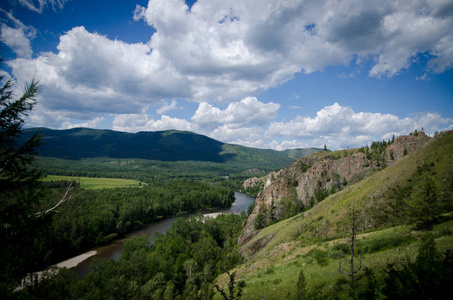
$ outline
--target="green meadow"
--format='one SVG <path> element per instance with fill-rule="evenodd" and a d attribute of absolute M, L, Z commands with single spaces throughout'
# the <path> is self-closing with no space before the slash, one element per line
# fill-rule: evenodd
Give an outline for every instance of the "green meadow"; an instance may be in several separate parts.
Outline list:
<path fill-rule="evenodd" d="M 69 181 L 74 180 L 80 183 L 80 187 L 87 189 L 102 189 L 106 188 L 129 187 L 137 187 L 141 185 L 139 181 L 131 179 L 107 178 L 82 177 L 61 176 L 52 175 L 45 176 L 47 177 L 40 179 L 44 182 L 48 182 Z"/>

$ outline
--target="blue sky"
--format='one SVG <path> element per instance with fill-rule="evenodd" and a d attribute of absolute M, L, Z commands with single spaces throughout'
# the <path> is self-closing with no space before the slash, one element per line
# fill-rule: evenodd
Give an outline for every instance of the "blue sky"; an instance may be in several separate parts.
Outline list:
<path fill-rule="evenodd" d="M 322 0 L 290 1 L 256 0 L 203 0 L 195 1 L 169 0 L 134 1 L 32 0 L 3 0 L 0 7 L 0 41 L 5 61 L 2 71 L 13 77 L 19 90 L 34 77 L 42 84 L 37 107 L 28 118 L 27 125 L 63 129 L 77 127 L 104 128 L 130 132 L 175 129 L 192 131 L 226 142 L 261 148 L 282 149 L 311 146 L 338 149 L 367 145 L 372 141 L 423 129 L 429 134 L 453 128 L 453 0 L 358 1 Z"/>

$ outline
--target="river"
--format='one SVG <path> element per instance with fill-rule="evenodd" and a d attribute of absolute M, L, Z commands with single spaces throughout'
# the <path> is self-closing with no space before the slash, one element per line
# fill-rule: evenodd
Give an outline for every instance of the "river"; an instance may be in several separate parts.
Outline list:
<path fill-rule="evenodd" d="M 87 252 L 62 262 L 56 265 L 58 267 L 62 267 L 71 268 L 78 276 L 82 277 L 89 273 L 91 261 L 96 258 L 101 260 L 108 259 L 112 259 L 117 260 L 121 253 L 125 241 L 130 238 L 136 236 L 140 236 L 144 234 L 151 236 L 158 232 L 164 234 L 175 220 L 182 217 L 188 217 L 197 213 L 188 213 L 156 221 L 144 226 L 142 229 L 131 233 L 121 239 L 115 241 L 108 245 L 99 247 Z M 256 199 L 239 192 L 235 192 L 235 202 L 231 207 L 219 209 L 212 211 L 201 212 L 206 216 L 210 216 L 214 217 L 220 213 L 228 214 L 230 213 L 239 214 L 243 211 L 247 211 L 248 207 Z"/>

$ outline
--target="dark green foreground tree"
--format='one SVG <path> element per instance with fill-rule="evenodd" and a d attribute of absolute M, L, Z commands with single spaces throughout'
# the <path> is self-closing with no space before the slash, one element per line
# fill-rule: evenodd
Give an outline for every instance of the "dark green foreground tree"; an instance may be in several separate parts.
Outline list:
<path fill-rule="evenodd" d="M 0 76 L 0 81 L 2 85 L 0 89 L 0 225 L 0 240 L 2 244 L 0 248 L 0 298 L 4 299 L 8 297 L 19 281 L 24 273 L 33 268 L 34 255 L 38 252 L 34 249 L 35 241 L 39 236 L 38 231 L 46 216 L 37 217 L 35 209 L 39 199 L 38 195 L 39 191 L 37 180 L 40 174 L 37 170 L 30 166 L 35 155 L 35 149 L 40 145 L 40 137 L 36 134 L 22 144 L 17 143 L 18 138 L 22 131 L 24 119 L 36 104 L 36 97 L 38 90 L 38 83 L 34 80 L 25 87 L 24 94 L 18 99 L 14 99 L 12 79 L 6 80 L 5 76 Z"/>
<path fill-rule="evenodd" d="M 417 256 L 414 262 L 409 261 L 401 265 L 396 264 L 389 264 L 385 270 L 383 294 L 387 299 L 451 299 L 451 286 L 453 282 L 453 257 L 451 251 L 441 253 L 437 250 L 434 236 L 430 233 L 422 235 Z"/>

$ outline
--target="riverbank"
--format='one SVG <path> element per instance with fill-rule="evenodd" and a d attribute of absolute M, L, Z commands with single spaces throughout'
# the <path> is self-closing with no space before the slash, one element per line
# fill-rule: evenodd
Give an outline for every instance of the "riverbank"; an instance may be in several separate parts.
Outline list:
<path fill-rule="evenodd" d="M 108 244 L 108 245 L 97 247 L 86 252 L 58 263 L 49 268 L 44 271 L 36 272 L 26 277 L 29 278 L 33 278 L 37 276 L 40 279 L 44 272 L 48 272 L 60 268 L 65 268 L 72 269 L 79 277 L 83 277 L 89 272 L 92 261 L 96 258 L 100 260 L 109 259 L 117 260 L 121 254 L 124 242 L 128 239 L 136 236 L 147 235 L 152 236 L 157 232 L 164 234 L 175 220 L 182 217 L 189 217 L 198 213 L 187 213 L 180 215 L 161 219 L 146 225 L 142 228 Z M 254 202 L 255 199 L 243 193 L 235 192 L 235 201 L 231 207 L 205 211 L 204 216 L 214 218 L 221 214 L 228 214 L 230 213 L 239 214 L 243 211 L 247 211 L 250 204 Z M 27 284 L 33 281 L 27 280 Z"/>

